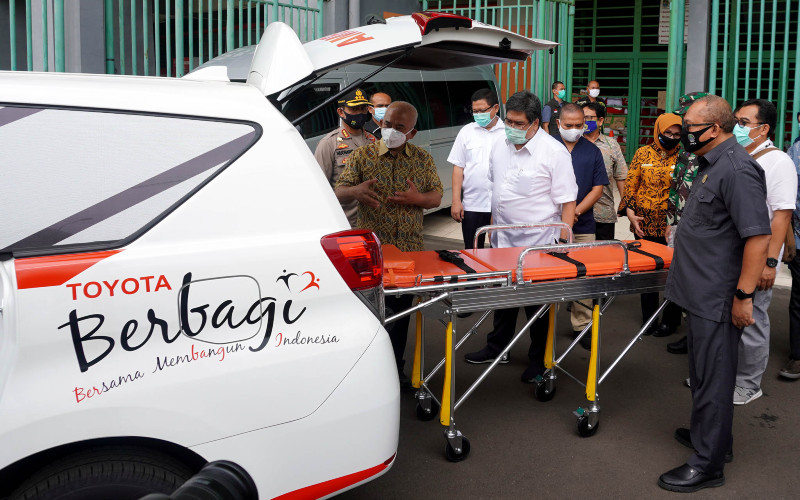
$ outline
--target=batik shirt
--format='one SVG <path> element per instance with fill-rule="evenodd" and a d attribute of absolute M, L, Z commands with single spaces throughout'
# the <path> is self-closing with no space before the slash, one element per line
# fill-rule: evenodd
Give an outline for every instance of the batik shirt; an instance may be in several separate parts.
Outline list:
<path fill-rule="evenodd" d="M 407 179 L 413 182 L 420 193 L 435 191 L 443 194 L 443 187 L 436 170 L 435 164 L 431 155 L 423 149 L 408 143 L 396 157 L 392 155 L 382 140 L 357 149 L 351 154 L 346 167 L 337 180 L 336 187 L 357 185 L 371 179 L 378 179 L 372 188 L 376 192 L 380 205 L 377 209 L 359 203 L 356 227 L 373 231 L 383 244 L 392 244 L 404 251 L 423 251 L 423 208 L 412 205 L 398 204 L 387 201 L 388 197 L 409 189 Z"/>
<path fill-rule="evenodd" d="M 681 148 L 677 159 L 675 168 L 672 173 L 670 184 L 669 195 L 667 203 L 666 216 L 668 225 L 677 225 L 689 195 L 693 181 L 697 174 L 698 161 L 695 154 L 686 152 Z"/>
<path fill-rule="evenodd" d="M 667 154 L 651 144 L 638 149 L 629 167 L 620 209 L 631 208 L 637 216 L 643 217 L 640 226 L 645 236 L 664 237 L 666 229 L 666 209 L 671 176 L 674 169 L 678 153 Z"/>

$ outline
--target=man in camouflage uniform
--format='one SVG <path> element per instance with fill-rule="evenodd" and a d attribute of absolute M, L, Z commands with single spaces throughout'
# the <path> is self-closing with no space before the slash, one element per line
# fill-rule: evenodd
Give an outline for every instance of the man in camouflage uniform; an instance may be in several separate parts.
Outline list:
<path fill-rule="evenodd" d="M 676 234 L 676 229 L 691 189 L 692 184 L 697 174 L 698 160 L 695 154 L 686 152 L 682 145 L 673 171 L 670 184 L 669 196 L 667 203 L 667 217 L 666 238 L 670 246 L 674 246 L 672 242 Z M 693 101 L 707 95 L 703 92 L 693 92 L 682 96 L 679 100 L 679 107 L 673 113 L 683 116 Z M 667 345 L 667 349 L 670 353 L 679 354 L 686 354 L 688 350 L 687 337 L 685 336 L 681 339 Z"/>
<path fill-rule="evenodd" d="M 321 139 L 315 151 L 315 158 L 322 169 L 328 181 L 333 189 L 346 164 L 348 159 L 353 151 L 358 148 L 375 142 L 375 137 L 364 129 L 365 124 L 372 121 L 372 115 L 369 110 L 370 103 L 361 89 L 356 89 L 341 97 L 338 102 L 337 113 L 341 119 L 341 127 L 332 131 Z M 356 228 L 358 202 L 354 200 L 341 204 L 351 226 Z"/>

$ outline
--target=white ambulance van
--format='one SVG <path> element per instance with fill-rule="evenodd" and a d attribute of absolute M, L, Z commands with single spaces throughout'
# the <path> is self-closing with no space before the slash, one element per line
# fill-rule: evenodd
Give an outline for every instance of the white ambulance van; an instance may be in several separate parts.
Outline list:
<path fill-rule="evenodd" d="M 459 17 L 418 14 L 329 36 L 303 45 L 287 25 L 271 23 L 256 53 L 246 83 L 231 83 L 224 77 L 193 80 L 68 74 L 0 73 L 0 149 L 4 157 L 0 187 L 0 498 L 128 499 L 154 492 L 170 493 L 209 461 L 231 460 L 251 475 L 259 498 L 313 498 L 330 496 L 381 475 L 391 467 L 397 450 L 399 418 L 398 380 L 390 343 L 382 323 L 382 262 L 379 242 L 369 231 L 347 230 L 348 223 L 303 138 L 271 102 L 338 67 L 356 62 L 432 70 L 523 59 L 553 43 L 533 40 Z"/>

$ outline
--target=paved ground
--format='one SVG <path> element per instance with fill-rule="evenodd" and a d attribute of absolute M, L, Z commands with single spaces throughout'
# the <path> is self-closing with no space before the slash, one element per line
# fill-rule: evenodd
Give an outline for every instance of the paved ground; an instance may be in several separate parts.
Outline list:
<path fill-rule="evenodd" d="M 596 435 L 587 439 L 577 436 L 572 411 L 585 403 L 582 386 L 561 375 L 554 400 L 544 403 L 534 399 L 531 386 L 521 383 L 519 377 L 526 365 L 527 338 L 513 347 L 511 364 L 501 365 L 457 412 L 456 423 L 471 442 L 471 454 L 463 463 L 449 463 L 444 457 L 444 441 L 438 419 L 425 423 L 416 419 L 414 398 L 407 393 L 402 397 L 400 439 L 397 459 L 392 469 L 381 478 L 340 496 L 347 499 L 400 498 L 572 498 L 588 495 L 617 498 L 665 498 L 677 495 L 661 490 L 656 483 L 659 474 L 684 462 L 690 452 L 672 438 L 675 427 L 688 425 L 691 395 L 681 382 L 688 374 L 686 355 L 667 354 L 664 346 L 680 337 L 675 335 L 665 338 L 644 337 L 600 387 L 601 423 Z M 784 287 L 775 290 L 770 312 L 772 320 L 771 358 L 763 383 L 764 397 L 734 410 L 735 461 L 726 467 L 726 486 L 696 493 L 696 498 L 797 498 L 799 485 L 797 452 L 800 447 L 800 382 L 781 380 L 776 373 L 788 357 L 788 290 Z M 601 361 L 606 367 L 635 332 L 641 320 L 638 296 L 620 297 L 604 316 Z M 479 373 L 480 368 L 463 362 L 463 353 L 483 347 L 488 324 L 458 352 L 457 389 L 460 394 Z M 429 362 L 442 356 L 444 326 L 430 323 L 426 343 Z M 586 373 L 588 353 L 578 347 L 563 364 L 582 378 Z M 571 329 L 566 311 L 559 315 L 559 346 L 566 347 Z M 454 248 L 453 242 L 429 237 L 426 241 L 429 248 Z M 442 380 L 440 376 L 432 378 L 430 386 L 440 391 Z M 405 359 L 411 359 L 412 341 Z"/>

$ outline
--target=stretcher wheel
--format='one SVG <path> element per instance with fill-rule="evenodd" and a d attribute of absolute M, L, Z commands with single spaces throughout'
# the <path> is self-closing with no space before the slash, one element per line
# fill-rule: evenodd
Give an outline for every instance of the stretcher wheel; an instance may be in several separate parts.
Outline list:
<path fill-rule="evenodd" d="M 417 403 L 416 408 L 416 414 L 418 419 L 422 421 L 429 421 L 433 419 L 438 415 L 440 410 L 440 406 L 435 401 L 431 401 L 430 406 L 431 406 L 430 410 L 426 410 L 420 403 Z"/>
<path fill-rule="evenodd" d="M 589 428 L 588 418 L 585 414 L 577 418 L 577 430 L 578 434 L 582 437 L 590 437 L 594 435 L 599 427 L 599 420 L 593 428 Z"/>
<path fill-rule="evenodd" d="M 470 450 L 470 443 L 467 438 L 462 436 L 462 449 L 461 453 L 456 453 L 450 443 L 446 443 L 445 454 L 448 461 L 453 462 L 458 462 L 462 461 L 468 457 Z"/>
<path fill-rule="evenodd" d="M 555 387 L 550 391 L 547 390 L 547 385 L 544 383 L 536 384 L 534 392 L 536 399 L 542 402 L 547 402 L 552 400 L 556 392 L 556 388 Z"/>

